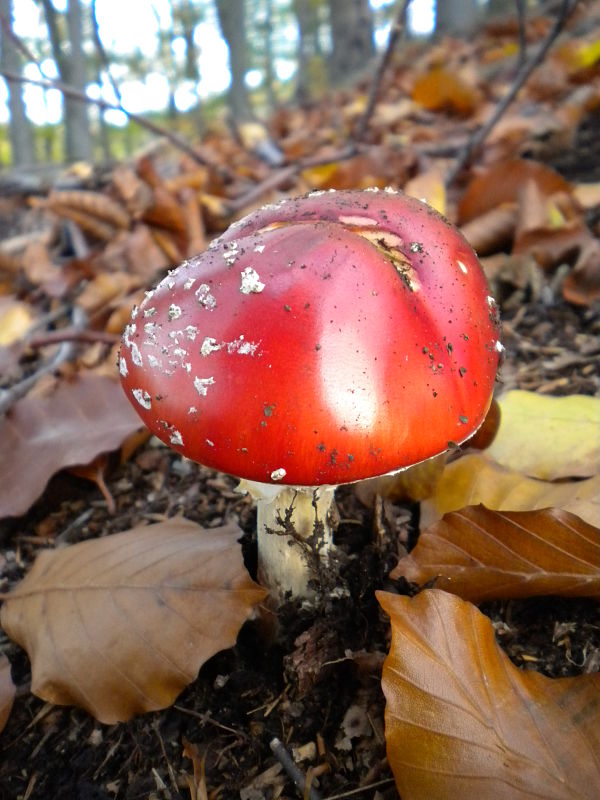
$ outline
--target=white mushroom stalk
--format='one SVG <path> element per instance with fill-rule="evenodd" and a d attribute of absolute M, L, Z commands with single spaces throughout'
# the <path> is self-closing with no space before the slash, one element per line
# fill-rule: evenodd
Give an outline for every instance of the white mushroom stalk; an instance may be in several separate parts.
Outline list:
<path fill-rule="evenodd" d="M 252 481 L 242 480 L 237 491 L 249 493 L 255 501 L 257 508 L 258 580 L 267 587 L 280 599 L 287 597 L 309 598 L 318 593 L 317 588 L 320 570 L 329 568 L 329 563 L 334 547 L 330 520 L 335 486 L 307 487 L 279 486 Z"/>

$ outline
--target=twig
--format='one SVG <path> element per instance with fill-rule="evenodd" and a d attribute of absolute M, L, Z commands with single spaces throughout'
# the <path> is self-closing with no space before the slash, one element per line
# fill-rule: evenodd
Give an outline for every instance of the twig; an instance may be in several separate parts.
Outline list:
<path fill-rule="evenodd" d="M 407 11 L 410 4 L 411 0 L 402 0 L 396 17 L 390 31 L 386 48 L 381 57 L 371 84 L 366 108 L 357 126 L 356 131 L 355 138 L 359 141 L 363 140 L 371 120 L 379 94 L 381 84 L 392 54 L 398 40 L 405 27 Z"/>
<path fill-rule="evenodd" d="M 306 783 L 306 777 L 302 771 L 298 767 L 280 740 L 276 737 L 270 741 L 270 747 L 273 753 L 295 785 L 300 792 L 304 794 Z M 321 795 L 316 789 L 311 788 L 308 794 L 308 800 L 321 800 Z"/>
<path fill-rule="evenodd" d="M 111 65 L 99 34 L 99 30 L 96 7 L 96 0 L 92 0 L 91 8 L 92 26 L 94 40 L 97 51 L 112 87 L 120 107 L 122 108 L 122 98 L 120 89 L 111 71 Z"/>
<path fill-rule="evenodd" d="M 123 112 L 130 120 L 135 122 L 141 127 L 157 135 L 166 139 L 175 147 L 190 156 L 195 162 L 212 168 L 226 180 L 233 181 L 235 175 L 227 166 L 214 164 L 202 146 L 193 147 L 178 135 L 134 112 L 129 111 L 118 104 L 110 102 L 102 98 L 93 98 L 74 87 L 59 80 L 51 79 L 35 79 L 2 68 L 0 75 L 10 82 L 31 84 L 40 86 L 46 89 L 57 89 L 64 95 L 98 107 L 103 110 L 115 110 Z"/>
<path fill-rule="evenodd" d="M 20 399 L 27 394 L 43 375 L 55 372 L 61 364 L 72 358 L 74 350 L 73 343 L 69 341 L 64 341 L 53 358 L 45 362 L 32 374 L 7 389 L 0 390 L 0 415 L 4 414 Z M 87 315 L 76 305 L 73 309 L 72 322 L 72 329 L 83 329 L 87 322 Z"/>
<path fill-rule="evenodd" d="M 518 21 L 519 53 L 519 70 L 525 64 L 527 56 L 526 25 L 526 15 L 525 0 L 515 0 L 516 4 Z"/>
<path fill-rule="evenodd" d="M 69 342 L 88 343 L 92 344 L 100 342 L 111 346 L 120 341 L 120 336 L 109 332 L 81 329 L 70 326 L 64 328 L 48 332 L 32 337 L 27 341 L 27 345 L 33 349 L 37 349 L 52 345 L 59 343 Z"/>
<path fill-rule="evenodd" d="M 545 57 L 548 51 L 561 31 L 567 18 L 571 15 L 580 0 L 562 0 L 561 8 L 553 26 L 547 37 L 534 54 L 523 66 L 519 71 L 513 84 L 507 93 L 497 106 L 488 121 L 471 136 L 446 177 L 446 188 L 453 182 L 479 149 L 484 141 L 516 97 L 518 93 L 533 72 Z"/>
<path fill-rule="evenodd" d="M 304 158 L 273 173 L 261 182 L 252 187 L 249 191 L 227 202 L 227 210 L 229 215 L 233 215 L 259 199 L 270 191 L 274 190 L 304 170 L 330 163 L 349 159 L 358 154 L 363 149 L 351 144 L 335 152 Z"/>
<path fill-rule="evenodd" d="M 395 779 L 391 778 L 389 779 L 385 779 L 345 792 L 330 796 L 323 800 L 342 800 L 345 798 L 352 797 L 367 791 L 387 785 L 393 784 Z"/>

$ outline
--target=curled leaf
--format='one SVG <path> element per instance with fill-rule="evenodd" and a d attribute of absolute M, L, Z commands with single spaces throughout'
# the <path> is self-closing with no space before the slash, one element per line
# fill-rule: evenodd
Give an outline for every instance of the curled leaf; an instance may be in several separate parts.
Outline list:
<path fill-rule="evenodd" d="M 528 512 L 495 512 L 478 505 L 448 514 L 421 534 L 414 550 L 400 561 L 391 574 L 392 578 L 402 577 L 420 584 L 435 580 L 435 586 L 476 603 L 498 598 L 518 598 L 554 594 L 563 596 L 600 598 L 600 530 L 587 524 L 574 515 L 558 510 L 548 510 Z"/>
<path fill-rule="evenodd" d="M 378 591 L 379 602 L 391 619 L 392 643 L 383 668 L 382 686 L 386 699 L 385 723 L 388 758 L 402 800 L 429 800 L 433 798 L 462 798 L 526 800 L 595 800 L 600 794 L 600 674 L 552 680 L 534 672 L 519 671 L 497 645 L 491 622 L 471 604 L 440 590 L 426 590 L 412 599 Z"/>

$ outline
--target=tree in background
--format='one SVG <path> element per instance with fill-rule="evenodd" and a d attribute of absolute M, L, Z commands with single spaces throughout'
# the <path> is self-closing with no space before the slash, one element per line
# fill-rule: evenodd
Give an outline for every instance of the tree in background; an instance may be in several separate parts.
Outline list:
<path fill-rule="evenodd" d="M 228 95 L 230 107 L 235 121 L 249 120 L 252 116 L 245 80 L 248 65 L 248 50 L 245 32 L 246 25 L 245 16 L 245 0 L 216 0 L 218 19 L 222 35 L 229 48 L 229 62 L 231 77 L 231 83 Z"/>
<path fill-rule="evenodd" d="M 69 0 L 65 14 L 58 13 L 50 0 L 41 0 L 48 29 L 54 59 L 57 65 L 61 81 L 85 93 L 86 85 L 86 61 L 83 46 L 83 35 L 82 12 L 80 0 Z M 92 143 L 89 121 L 87 103 L 65 96 L 63 100 L 65 135 L 65 152 L 68 160 L 90 160 L 92 156 Z"/>
<path fill-rule="evenodd" d="M 31 126 L 26 114 L 21 84 L 8 82 L 8 89 L 9 95 L 8 100 L 10 116 L 9 125 L 9 134 L 13 164 L 20 165 L 31 163 L 35 160 L 33 140 Z M 12 0 L 0 0 L 0 68 L 15 73 L 21 73 L 21 58 L 17 47 L 11 37 L 13 17 Z"/>
<path fill-rule="evenodd" d="M 436 34 L 441 35 L 447 34 L 463 36 L 475 30 L 480 20 L 479 7 L 477 0 L 437 0 L 436 5 L 436 24 L 435 26 Z"/>
<path fill-rule="evenodd" d="M 321 65 L 324 61 L 319 36 L 321 24 L 320 14 L 321 4 L 320 0 L 293 0 L 293 9 L 296 17 L 298 29 L 298 43 L 296 56 L 298 64 L 297 68 L 296 97 L 299 102 L 306 102 L 314 91 L 314 75 L 317 64 Z"/>
<path fill-rule="evenodd" d="M 372 11 L 368 0 L 328 0 L 332 43 L 332 52 L 330 62 L 330 73 L 333 83 L 339 83 L 366 67 L 374 55 L 373 20 Z"/>

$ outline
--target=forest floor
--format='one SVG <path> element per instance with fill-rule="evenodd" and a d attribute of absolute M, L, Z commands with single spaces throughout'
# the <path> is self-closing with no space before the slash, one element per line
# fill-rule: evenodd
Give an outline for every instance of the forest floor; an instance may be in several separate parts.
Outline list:
<path fill-rule="evenodd" d="M 23 651 L 5 639 L 1 649 L 9 656 L 20 693 L 3 737 L 0 767 L 0 798 L 68 798 L 90 800 L 158 798 L 165 800 L 190 797 L 187 782 L 202 753 L 209 798 L 253 800 L 298 797 L 293 783 L 268 747 L 274 736 L 283 741 L 301 770 L 317 769 L 320 797 L 399 798 L 386 760 L 383 732 L 384 700 L 380 682 L 381 665 L 388 648 L 389 626 L 375 599 L 375 589 L 393 587 L 387 576 L 397 559 L 397 541 L 412 545 L 417 533 L 418 507 L 385 502 L 374 509 L 361 505 L 352 486 L 339 488 L 336 498 L 340 519 L 335 542 L 349 557 L 341 574 L 350 592 L 345 599 L 326 599 L 320 607 L 285 606 L 277 611 L 278 629 L 256 620 L 245 625 L 234 648 L 218 654 L 202 667 L 198 678 L 169 709 L 106 728 L 82 711 L 46 704 L 29 693 L 30 665 Z M 255 511 L 249 498 L 235 493 L 235 480 L 185 460 L 152 439 L 130 462 L 113 468 L 108 485 L 119 510 L 111 516 L 91 483 L 60 473 L 26 517 L 2 523 L 2 586 L 13 586 L 48 537 L 69 544 L 179 514 L 210 528 L 235 520 L 244 531 L 245 561 L 252 574 L 255 569 Z M 498 380 L 514 387 L 562 393 L 594 393 L 600 377 L 598 358 L 581 356 L 582 345 L 600 337 L 600 309 L 576 310 L 557 297 L 544 302 L 526 302 L 504 314 L 506 357 Z M 557 598 L 487 603 L 483 608 L 495 624 L 498 640 L 515 664 L 555 677 L 597 670 L 600 665 L 600 605 L 594 601 Z M 410 585 L 394 583 L 394 592 L 411 593 Z"/>
<path fill-rule="evenodd" d="M 171 707 L 113 725 L 102 725 L 83 710 L 46 703 L 31 693 L 31 668 L 26 653 L 0 631 L 0 656 L 8 656 L 17 690 L 14 706 L 0 740 L 0 800 L 184 800 L 292 800 L 303 796 L 294 784 L 294 770 L 270 749 L 274 736 L 283 743 L 293 767 L 313 785 L 309 800 L 399 800 L 386 755 L 381 669 L 389 644 L 389 622 L 376 601 L 375 591 L 384 588 L 403 594 L 414 594 L 416 587 L 387 577 L 401 554 L 415 545 L 419 530 L 419 504 L 380 499 L 365 506 L 353 486 L 344 486 L 335 494 L 339 519 L 334 541 L 343 557 L 341 579 L 348 591 L 327 595 L 317 605 L 290 603 L 245 623 L 235 646 L 212 657 Z M 210 529 L 233 521 L 242 529 L 244 562 L 256 579 L 255 507 L 249 497 L 236 493 L 236 480 L 188 461 L 151 438 L 123 463 L 114 453 L 104 473 L 109 494 L 116 503 L 112 514 L 95 483 L 60 470 L 27 513 L 0 521 L 0 591 L 7 592 L 17 586 L 41 550 L 81 542 L 180 515 Z M 558 257 L 538 285 L 520 276 L 494 277 L 494 291 L 502 312 L 505 353 L 497 384 L 499 391 L 518 388 L 556 396 L 600 394 L 600 301 L 572 305 L 563 296 Z M 593 600 L 551 597 L 489 602 L 481 607 L 494 624 L 497 640 L 515 665 L 556 678 L 600 671 L 600 604 Z M 513 147 L 513 133 L 507 133 L 507 157 L 535 154 L 572 182 L 600 181 L 600 114 L 583 112 L 577 133 L 545 159 L 547 140 L 540 135 L 531 147 Z M 390 151 L 414 178 L 428 158 L 419 147 L 445 145 L 455 126 L 464 141 L 465 121 L 450 114 L 431 139 L 433 112 L 411 110 L 417 156 L 411 161 L 393 136 L 370 160 L 359 153 L 349 180 L 379 164 L 385 181 Z M 381 117 L 374 138 L 387 136 L 394 123 L 389 115 L 394 111 L 403 126 L 401 80 L 387 88 L 397 92 Z M 18 215 L 0 219 L 4 238 L 24 232 Z M 14 293 L 41 296 L 30 271 Z M 307 113 L 303 146 L 310 147 L 311 131 L 326 130 Z M 585 216 L 588 229 L 598 237 L 598 205 Z M 209 223 L 216 206 L 214 188 L 204 216 Z M 341 159 L 331 176 L 342 182 L 345 166 Z M 258 184 L 270 171 L 261 164 L 256 170 Z M 323 118 L 336 113 L 332 104 L 323 103 Z M 280 182 L 287 194 L 298 188 L 293 184 Z M 108 313 L 97 314 L 101 331 Z M 528 107 L 516 113 L 529 122 Z M 552 80 L 542 88 L 551 95 L 554 85 Z M 242 159 L 244 181 L 250 170 Z"/>

